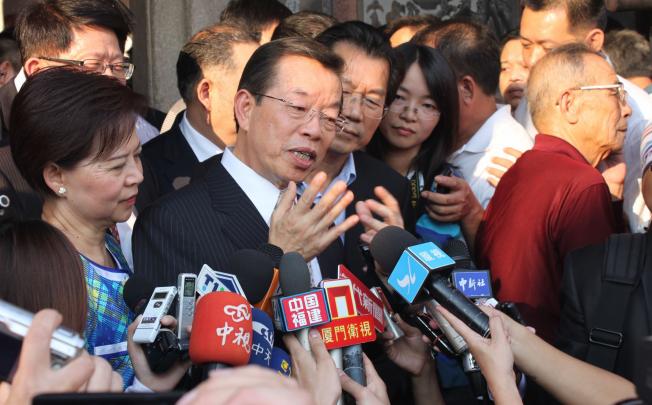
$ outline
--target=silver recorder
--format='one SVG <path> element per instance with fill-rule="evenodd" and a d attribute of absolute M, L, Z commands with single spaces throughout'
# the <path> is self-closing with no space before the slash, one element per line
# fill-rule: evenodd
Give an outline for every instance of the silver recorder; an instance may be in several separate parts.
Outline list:
<path fill-rule="evenodd" d="M 17 366 L 23 340 L 31 325 L 33 317 L 32 313 L 0 299 L 0 380 L 11 382 Z M 50 342 L 51 362 L 53 368 L 60 368 L 84 351 L 84 341 L 76 332 L 64 327 L 59 327 L 54 333 Z"/>
<path fill-rule="evenodd" d="M 178 275 L 177 291 L 178 289 L 177 308 L 176 314 L 178 323 L 177 328 L 177 335 L 181 349 L 183 350 L 188 348 L 189 340 L 189 335 L 187 330 L 192 324 L 194 316 L 196 289 L 196 285 L 197 275 L 193 273 L 182 273 Z"/>

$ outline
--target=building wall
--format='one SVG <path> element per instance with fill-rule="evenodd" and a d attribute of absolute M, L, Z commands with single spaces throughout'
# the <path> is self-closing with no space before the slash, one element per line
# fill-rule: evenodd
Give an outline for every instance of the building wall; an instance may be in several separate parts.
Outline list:
<path fill-rule="evenodd" d="M 192 34 L 204 27 L 218 22 L 220 14 L 229 0 L 131 0 L 130 6 L 135 15 L 137 23 L 134 34 L 134 44 L 132 55 L 136 68 L 133 79 L 134 89 L 147 97 L 152 106 L 165 112 L 180 97 L 176 85 L 176 63 L 179 51 Z M 285 0 L 286 5 L 294 12 L 301 10 L 312 10 L 330 13 L 332 6 L 331 0 Z M 355 18 L 354 14 L 349 13 L 345 19 Z M 355 1 L 345 0 L 346 2 L 355 3 Z M 354 6 L 351 11 L 356 11 Z"/>

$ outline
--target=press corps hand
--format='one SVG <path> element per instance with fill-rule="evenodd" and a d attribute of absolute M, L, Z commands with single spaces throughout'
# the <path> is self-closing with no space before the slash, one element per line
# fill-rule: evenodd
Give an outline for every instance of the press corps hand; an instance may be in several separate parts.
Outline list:
<path fill-rule="evenodd" d="M 85 352 L 60 369 L 52 369 L 50 362 L 50 341 L 55 330 L 61 324 L 62 318 L 59 313 L 51 309 L 46 309 L 35 314 L 30 328 L 24 339 L 17 370 L 14 376 L 9 395 L 5 404 L 31 404 L 33 397 L 43 393 L 114 391 L 122 390 L 122 381 L 119 375 L 111 370 L 110 365 L 103 359 L 90 356 Z"/>
<path fill-rule="evenodd" d="M 325 173 L 319 172 L 312 180 L 300 199 L 294 204 L 296 193 L 296 184 L 291 181 L 280 198 L 271 218 L 269 237 L 269 243 L 277 246 L 285 252 L 295 251 L 301 254 L 307 262 L 326 249 L 337 237 L 355 225 L 359 220 L 357 214 L 349 217 L 339 225 L 332 226 L 335 220 L 353 200 L 353 193 L 348 191 L 344 182 L 338 181 L 322 197 L 318 203 L 313 206 L 316 197 L 319 192 L 325 189 L 327 177 Z"/>
<path fill-rule="evenodd" d="M 189 361 L 175 363 L 167 372 L 160 374 L 154 373 L 150 368 L 146 357 L 141 345 L 133 342 L 133 336 L 142 316 L 140 314 L 128 328 L 128 350 L 134 369 L 136 375 L 142 384 L 154 391 L 167 391 L 173 389 L 181 379 L 192 363 Z M 177 323 L 175 318 L 169 315 L 162 317 L 161 324 L 167 328 L 174 329 Z"/>

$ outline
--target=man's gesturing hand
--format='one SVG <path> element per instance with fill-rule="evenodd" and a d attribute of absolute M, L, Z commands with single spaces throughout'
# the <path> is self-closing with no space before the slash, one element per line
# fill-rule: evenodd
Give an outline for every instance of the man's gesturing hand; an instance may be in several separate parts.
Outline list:
<path fill-rule="evenodd" d="M 301 254 L 307 262 L 320 253 L 340 235 L 355 225 L 359 220 L 357 214 L 346 218 L 340 225 L 332 226 L 335 220 L 353 200 L 353 193 L 348 191 L 344 182 L 338 181 L 324 194 L 318 203 L 313 205 L 314 200 L 319 192 L 326 188 L 327 175 L 321 171 L 312 180 L 299 200 L 294 204 L 296 193 L 296 185 L 291 181 L 280 198 L 271 218 L 269 237 L 269 243 L 278 246 L 285 252 L 295 251 Z"/>

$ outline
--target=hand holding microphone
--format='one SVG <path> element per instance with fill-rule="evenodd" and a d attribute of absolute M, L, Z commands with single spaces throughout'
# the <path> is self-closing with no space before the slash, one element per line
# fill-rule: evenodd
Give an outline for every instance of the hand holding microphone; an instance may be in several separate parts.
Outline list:
<path fill-rule="evenodd" d="M 282 337 L 292 357 L 293 374 L 298 380 L 300 386 L 310 392 L 316 404 L 321 405 L 332 405 L 340 398 L 341 392 L 341 388 L 339 375 L 334 363 L 321 338 L 321 334 L 312 328 L 309 333 L 309 341 L 311 352 L 306 351 L 295 336 L 286 334 Z"/>
<path fill-rule="evenodd" d="M 352 379 L 345 373 L 339 370 L 340 382 L 344 391 L 351 395 L 355 400 L 357 405 L 390 405 L 386 387 L 384 383 L 377 373 L 372 363 L 366 355 L 364 355 L 364 367 L 366 374 L 366 386 L 362 386 Z"/>
<path fill-rule="evenodd" d="M 491 315 L 490 320 L 491 338 L 484 338 L 472 330 L 460 320 L 440 305 L 437 309 L 466 341 L 470 350 L 479 366 L 482 373 L 485 378 L 496 403 L 522 403 L 521 398 L 515 383 L 514 362 L 514 356 L 511 349 L 509 336 L 498 312 L 492 308 L 487 310 Z"/>
<path fill-rule="evenodd" d="M 423 340 L 423 335 L 420 330 L 407 324 L 397 313 L 394 318 L 396 325 L 402 330 L 404 334 L 401 338 L 394 340 L 390 337 L 391 332 L 387 331 L 382 335 L 385 340 L 385 350 L 388 358 L 405 370 L 414 375 L 419 375 L 423 369 L 426 362 L 430 360 L 428 352 L 428 346 Z"/>

